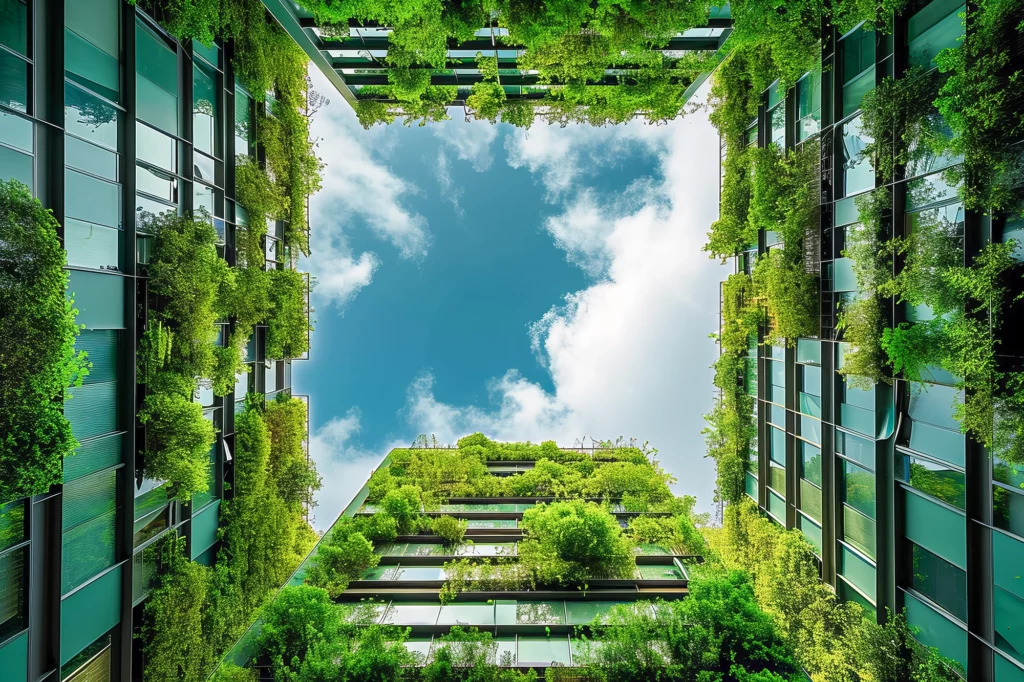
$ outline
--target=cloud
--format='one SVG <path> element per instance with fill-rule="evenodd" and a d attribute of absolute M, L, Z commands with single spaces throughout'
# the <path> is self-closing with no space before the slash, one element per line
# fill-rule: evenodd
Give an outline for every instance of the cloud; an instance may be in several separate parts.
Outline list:
<path fill-rule="evenodd" d="M 583 290 L 572 293 L 529 328 L 529 340 L 550 373 L 555 390 L 549 391 L 512 370 L 489 384 L 491 405 L 484 407 L 447 404 L 435 398 L 430 374 L 419 377 L 409 388 L 405 417 L 416 432 L 434 433 L 448 442 L 477 429 L 501 440 L 556 440 L 565 445 L 586 437 L 601 439 L 638 436 L 660 449 L 659 460 L 678 477 L 677 492 L 698 495 L 703 509 L 710 509 L 714 464 L 704 457 L 702 414 L 711 408 L 713 394 L 711 364 L 717 356 L 717 347 L 706 335 L 718 327 L 718 283 L 727 273 L 701 251 L 707 226 L 717 217 L 718 138 L 703 115 L 693 115 L 662 127 L 636 126 L 639 131 L 541 128 L 553 151 L 538 150 L 535 136 L 509 143 L 509 162 L 527 167 L 562 198 L 562 212 L 544 225 L 569 260 L 588 272 L 601 271 L 601 278 Z M 657 154 L 660 176 L 617 191 L 572 190 L 586 174 L 581 165 L 583 159 L 605 159 L 628 147 L 634 152 Z M 605 149 L 595 148 L 593 140 L 612 135 Z"/>
<path fill-rule="evenodd" d="M 505 139 L 505 147 L 508 154 L 507 162 L 514 168 L 524 168 L 537 175 L 547 191 L 547 199 L 553 202 L 564 198 L 581 180 L 605 168 L 617 165 L 622 157 L 638 151 L 652 153 L 663 151 L 667 129 L 679 125 L 675 121 L 669 126 L 653 126 L 638 121 L 627 124 L 609 127 L 597 127 L 574 125 L 563 128 L 551 125 L 535 125 L 528 130 L 516 128 Z"/>
<path fill-rule="evenodd" d="M 341 306 L 351 301 L 358 291 L 371 283 L 374 274 L 382 263 L 378 255 L 370 251 L 354 254 L 349 244 L 349 235 L 357 229 L 367 228 L 379 239 L 392 245 L 403 259 L 420 259 L 426 255 L 431 241 L 427 219 L 404 205 L 405 199 L 420 193 L 420 189 L 398 176 L 383 162 L 378 133 L 362 131 L 351 108 L 344 101 L 321 109 L 311 121 L 311 134 L 318 142 L 318 151 L 326 165 L 323 174 L 322 190 L 310 199 L 311 246 L 312 254 L 308 267 L 320 283 L 314 293 L 324 301 Z M 321 92 L 330 92 L 333 88 L 315 68 L 310 71 L 314 88 Z"/>
<path fill-rule="evenodd" d="M 437 166 L 437 177 L 440 187 L 443 200 L 451 203 L 456 214 L 460 217 L 464 216 L 464 211 L 460 204 L 460 200 L 463 194 L 463 188 L 454 183 L 450 173 L 448 157 L 442 148 L 438 153 Z"/>
<path fill-rule="evenodd" d="M 309 451 L 323 480 L 324 487 L 317 494 L 318 505 L 315 509 L 314 528 L 322 532 L 330 526 L 364 484 L 383 457 L 380 453 L 363 450 L 351 442 L 361 429 L 359 408 L 352 408 L 342 417 L 335 417 L 311 434 L 309 442 Z"/>
<path fill-rule="evenodd" d="M 497 126 L 475 121 L 466 122 L 457 114 L 450 120 L 431 125 L 431 133 L 443 142 L 444 146 L 453 152 L 459 160 L 469 161 L 477 172 L 483 172 L 490 168 L 493 161 L 491 147 L 498 134 Z"/>

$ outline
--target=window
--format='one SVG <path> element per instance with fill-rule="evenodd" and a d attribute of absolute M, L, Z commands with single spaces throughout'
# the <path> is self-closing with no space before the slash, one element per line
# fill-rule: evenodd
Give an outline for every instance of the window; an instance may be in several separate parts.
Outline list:
<path fill-rule="evenodd" d="M 193 95 L 193 142 L 196 149 L 214 156 L 220 156 L 218 133 L 218 114 L 219 110 L 218 97 L 218 90 L 216 86 L 216 73 L 212 68 L 197 60 L 194 64 L 193 72 L 194 76 Z"/>
<path fill-rule="evenodd" d="M 965 477 L 963 472 L 954 469 L 947 464 L 943 464 L 898 451 L 895 454 L 895 472 L 898 479 L 921 491 L 960 509 L 965 509 Z"/>
<path fill-rule="evenodd" d="M 875 72 L 875 32 L 859 29 L 843 39 L 841 44 L 843 56 L 843 90 L 842 94 L 843 110 L 843 117 L 849 116 L 858 110 L 864 94 L 874 88 Z"/>
<path fill-rule="evenodd" d="M 875 515 L 875 477 L 873 473 L 848 461 L 842 461 L 842 498 L 843 502 L 873 519 Z"/>
<path fill-rule="evenodd" d="M 3 640 L 27 627 L 26 601 L 27 591 L 26 581 L 27 547 L 0 553 L 0 640 Z"/>
<path fill-rule="evenodd" d="M 873 442 L 861 437 L 838 430 L 835 435 L 836 447 L 836 452 L 868 469 L 874 470 L 875 454 L 875 446 Z"/>
<path fill-rule="evenodd" d="M 910 61 L 911 65 L 921 65 L 927 68 L 934 65 L 933 60 L 943 48 L 955 48 L 964 32 L 963 22 L 959 15 L 966 8 L 960 0 L 936 0 L 926 5 L 923 9 L 909 18 L 907 29 Z"/>
<path fill-rule="evenodd" d="M 785 496 L 787 492 L 786 479 L 786 471 L 784 467 L 779 465 L 774 462 L 769 462 L 769 484 L 771 488 Z"/>
<path fill-rule="evenodd" d="M 839 571 L 841 575 L 872 601 L 876 600 L 875 568 L 872 564 L 847 547 L 840 545 L 839 550 Z"/>
<path fill-rule="evenodd" d="M 802 515 L 797 515 L 797 524 L 799 528 L 803 533 L 805 537 L 815 549 L 816 554 L 820 555 L 822 551 L 822 532 L 820 526 Z"/>
<path fill-rule="evenodd" d="M 822 493 L 821 489 L 810 482 L 806 479 L 801 479 L 799 483 L 799 508 L 804 512 L 816 520 L 820 521 L 822 517 Z"/>
<path fill-rule="evenodd" d="M 786 433 L 780 429 L 770 428 L 770 458 L 784 467 L 786 463 Z"/>
<path fill-rule="evenodd" d="M 120 66 L 119 60 L 120 48 L 120 2 L 116 0 L 96 0 L 89 2 L 65 0 L 65 73 L 67 78 L 114 102 L 119 102 Z"/>
<path fill-rule="evenodd" d="M 961 620 L 966 622 L 966 572 L 917 544 L 911 543 L 911 586 L 917 591 Z"/>
<path fill-rule="evenodd" d="M 796 136 L 798 142 L 807 139 L 820 131 L 821 109 L 821 75 L 819 71 L 813 71 L 802 78 L 796 85 L 796 99 L 797 111 Z"/>
<path fill-rule="evenodd" d="M 234 117 L 235 151 L 236 155 L 248 155 L 251 138 L 251 99 L 248 95 L 240 86 L 236 85 L 234 105 Z"/>
<path fill-rule="evenodd" d="M 137 94 L 136 101 L 138 117 L 150 124 L 173 135 L 179 135 L 178 104 L 178 56 L 159 38 L 137 21 L 136 26 L 137 52 Z"/>
<path fill-rule="evenodd" d="M 875 558 L 876 536 L 876 525 L 874 520 L 856 509 L 848 505 L 843 505 L 843 539 L 869 557 Z"/>
<path fill-rule="evenodd" d="M 0 7 L 2 7 L 3 20 L 0 24 L 0 44 L 5 46 L 24 56 L 28 56 L 28 3 L 24 0 L 0 0 Z"/>
<path fill-rule="evenodd" d="M 803 441 L 798 441 L 801 455 L 801 476 L 816 485 L 821 487 L 821 453 L 819 448 Z"/>
<path fill-rule="evenodd" d="M 840 136 L 839 145 L 842 151 L 841 165 L 842 163 L 844 197 L 859 193 L 874 187 L 874 173 L 868 158 L 863 155 L 863 148 L 873 140 L 862 132 L 860 116 L 841 125 L 837 130 Z"/>

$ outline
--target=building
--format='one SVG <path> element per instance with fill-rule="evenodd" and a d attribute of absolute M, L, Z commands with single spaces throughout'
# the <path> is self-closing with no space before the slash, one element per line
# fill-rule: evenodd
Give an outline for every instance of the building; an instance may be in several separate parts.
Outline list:
<path fill-rule="evenodd" d="M 863 388 L 839 372 L 852 348 L 837 325 L 839 315 L 864 294 L 846 250 L 861 218 L 854 198 L 881 187 L 891 202 L 890 235 L 910 234 L 926 220 L 941 220 L 964 239 L 967 266 L 983 245 L 1020 237 L 1020 219 L 965 209 L 955 187 L 946 183 L 941 170 L 961 161 L 957 157 L 926 155 L 893 179 L 884 177 L 858 152 L 873 141 L 863 130 L 861 99 L 887 77 L 918 66 L 926 76 L 934 71 L 939 50 L 956 47 L 964 34 L 962 3 L 938 1 L 913 3 L 895 21 L 890 36 L 860 26 L 844 35 L 834 29 L 824 36 L 820 71 L 807 74 L 790 89 L 767 88 L 746 139 L 751 146 L 795 148 L 820 143 L 820 163 L 814 175 L 820 221 L 804 238 L 805 271 L 820 279 L 818 333 L 795 339 L 791 347 L 752 344 L 746 366 L 744 389 L 755 398 L 756 435 L 744 493 L 781 526 L 800 530 L 820 556 L 822 579 L 882 620 L 886 610 L 904 610 L 920 641 L 965 666 L 969 680 L 1024 681 L 1024 588 L 1018 568 L 1024 564 L 1024 472 L 962 433 L 951 406 L 965 399 L 955 377 L 934 367 L 917 383 L 898 378 Z M 781 245 L 777 233 L 763 230 L 735 259 L 736 273 L 751 273 L 758 257 Z M 886 324 L 929 320 L 928 306 L 912 306 L 889 298 L 881 302 Z M 1019 357 L 1019 347 L 1007 335 L 999 354 Z"/>
<path fill-rule="evenodd" d="M 170 499 L 163 483 L 145 478 L 141 469 L 147 428 L 135 418 L 147 388 L 137 383 L 137 351 L 154 303 L 147 272 L 152 236 L 142 232 L 140 212 L 205 212 L 218 232 L 218 255 L 234 265 L 237 235 L 246 227 L 246 212 L 235 200 L 235 156 L 257 154 L 253 129 L 257 106 L 232 73 L 232 44 L 177 41 L 143 10 L 120 0 L 13 0 L 0 5 L 0 177 L 25 183 L 59 223 L 81 331 L 76 348 L 88 351 L 93 369 L 64 409 L 80 448 L 64 463 L 63 482 L 46 493 L 0 505 L 0 679 L 13 682 L 31 680 L 141 680 L 139 629 L 154 567 L 144 559 L 143 550 L 172 532 L 186 537 L 188 558 L 207 565 L 215 561 L 221 500 L 231 497 L 234 415 L 248 392 L 270 399 L 292 390 L 292 357 L 267 358 L 267 325 L 256 325 L 244 359 L 250 371 L 238 374 L 235 388 L 220 398 L 204 387 L 194 398 L 218 433 L 209 451 L 209 490 L 184 503 Z M 285 222 L 272 220 L 263 243 L 267 270 L 296 268 L 298 251 L 284 247 Z M 225 345 L 235 319 L 220 321 L 218 345 Z"/>
<path fill-rule="evenodd" d="M 323 26 L 302 3 L 268 0 L 265 4 L 353 108 L 362 112 L 359 102 L 378 102 L 386 105 L 396 114 L 417 117 L 418 107 L 388 91 L 388 55 L 395 27 L 351 20 L 348 27 Z M 429 86 L 455 89 L 442 97 L 446 106 L 466 107 L 474 85 L 489 80 L 477 62 L 478 55 L 496 60 L 497 80 L 507 102 L 541 100 L 558 87 L 542 77 L 535 68 L 521 65 L 527 48 L 507 41 L 509 30 L 495 24 L 482 27 L 468 41 L 449 37 L 444 63 L 431 66 L 417 64 L 411 67 L 413 71 L 425 70 L 429 71 Z M 727 5 L 722 7 L 712 7 L 706 25 L 695 27 L 671 37 L 658 51 L 665 55 L 665 69 L 673 68 L 671 61 L 690 53 L 715 54 L 730 34 L 732 23 Z M 609 63 L 601 78 L 588 80 L 587 85 L 612 87 L 629 80 L 623 70 Z M 709 62 L 706 69 L 684 82 L 680 108 L 706 79 L 713 64 Z"/>
<path fill-rule="evenodd" d="M 354 578 L 333 600 L 347 605 L 372 600 L 376 610 L 367 625 L 375 623 L 411 628 L 405 647 L 417 657 L 419 666 L 429 661 L 438 644 L 438 637 L 447 634 L 453 626 L 472 627 L 491 634 L 498 646 L 492 663 L 524 670 L 577 665 L 579 627 L 587 627 L 596 616 L 606 613 L 614 604 L 656 599 L 677 600 L 687 596 L 688 566 L 703 561 L 702 557 L 680 553 L 680 547 L 641 544 L 631 577 L 589 580 L 584 591 L 577 587 L 525 589 L 487 588 L 462 592 L 450 603 L 438 599 L 448 576 L 444 564 L 464 558 L 484 562 L 507 557 L 514 562 L 524 534 L 521 525 L 524 512 L 542 502 L 581 499 L 607 504 L 623 529 L 631 519 L 645 515 L 672 516 L 671 511 L 629 512 L 617 497 L 589 498 L 564 494 L 558 498 L 542 495 L 461 496 L 444 494 L 423 503 L 422 512 L 428 520 L 447 515 L 467 522 L 465 542 L 453 548 L 431 531 L 410 532 L 373 548 L 380 556 L 379 563 Z M 297 586 L 305 581 L 319 551 L 342 526 L 353 519 L 368 519 L 383 507 L 366 502 L 377 476 L 408 456 L 473 458 L 456 450 L 421 448 L 391 450 L 318 545 L 288 583 Z M 259 629 L 258 623 L 238 643 L 225 660 L 260 669 L 260 679 L 275 679 L 265 660 L 253 656 L 253 645 Z M 489 453 L 484 473 L 502 478 L 522 476 L 534 470 L 535 458 L 512 459 Z M 567 449 L 543 456 L 557 462 L 591 461 L 598 467 L 616 460 L 612 449 Z M 509 447 L 527 447 L 539 452 L 537 445 L 513 443 Z M 645 455 L 633 447 L 631 454 L 645 461 Z"/>

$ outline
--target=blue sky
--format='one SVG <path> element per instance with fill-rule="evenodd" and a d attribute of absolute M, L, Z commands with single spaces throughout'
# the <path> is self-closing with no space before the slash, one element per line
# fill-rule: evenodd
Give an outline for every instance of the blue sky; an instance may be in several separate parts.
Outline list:
<path fill-rule="evenodd" d="M 360 129 L 350 108 L 316 72 L 313 85 L 333 100 L 313 120 L 325 168 L 324 189 L 310 200 L 314 256 L 307 265 L 320 281 L 314 297 L 316 327 L 310 360 L 295 365 L 293 387 L 311 397 L 311 451 L 324 478 L 315 525 L 327 527 L 391 446 L 408 445 L 418 433 L 433 433 L 446 443 L 477 429 L 502 440 L 554 440 L 570 445 L 578 438 L 637 437 L 660 449 L 659 460 L 678 477 L 677 492 L 697 495 L 708 509 L 713 485 L 713 467 L 704 457 L 700 415 L 711 407 L 711 364 L 717 349 L 707 335 L 717 327 L 717 283 L 726 273 L 698 250 L 717 211 L 717 138 L 701 112 L 662 127 L 637 124 L 608 128 L 534 126 L 529 132 L 464 120 L 455 109 L 452 121 L 433 126 Z"/>

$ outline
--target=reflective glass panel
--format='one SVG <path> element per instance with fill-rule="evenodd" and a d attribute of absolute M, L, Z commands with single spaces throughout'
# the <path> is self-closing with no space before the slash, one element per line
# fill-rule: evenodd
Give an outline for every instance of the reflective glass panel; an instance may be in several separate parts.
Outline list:
<path fill-rule="evenodd" d="M 842 500 L 871 518 L 875 517 L 875 477 L 873 473 L 847 461 L 842 461 L 842 477 L 843 481 Z"/>
<path fill-rule="evenodd" d="M 966 623 L 966 605 L 967 597 L 966 572 L 922 547 L 912 543 L 912 587 Z"/>
<path fill-rule="evenodd" d="M 897 451 L 895 455 L 895 473 L 898 479 L 910 484 L 914 488 L 939 499 L 960 509 L 965 509 L 965 474 L 947 465 L 938 463 Z"/>
<path fill-rule="evenodd" d="M 174 135 L 179 135 L 178 108 L 178 77 L 177 56 L 165 43 L 138 22 L 136 26 L 137 50 L 137 95 L 136 100 L 138 117 Z"/>
<path fill-rule="evenodd" d="M 114 106 L 68 83 L 65 83 L 65 128 L 67 132 L 92 143 L 116 151 L 118 147 L 118 121 L 120 113 Z"/>
<path fill-rule="evenodd" d="M 0 80 L 0 103 L 16 111 L 27 112 L 28 100 L 28 63 L 4 50 L 0 50 L 0 72 L 3 76 Z"/>
<path fill-rule="evenodd" d="M 863 155 L 864 148 L 872 139 L 862 132 L 860 116 L 841 126 L 842 167 L 844 178 L 845 197 L 874 187 L 874 172 L 867 157 Z"/>
<path fill-rule="evenodd" d="M 82 267 L 116 271 L 120 269 L 120 243 L 122 234 L 120 230 L 67 218 L 65 226 L 65 245 L 69 265 Z"/>
<path fill-rule="evenodd" d="M 27 57 L 28 35 L 28 5 L 27 0 L 0 0 L 0 44 L 5 46 Z"/>
<path fill-rule="evenodd" d="M 218 114 L 218 102 L 215 72 L 208 66 L 198 61 L 194 63 L 193 108 L 193 142 L 196 149 L 215 156 L 219 155 L 219 142 L 216 138 Z"/>

